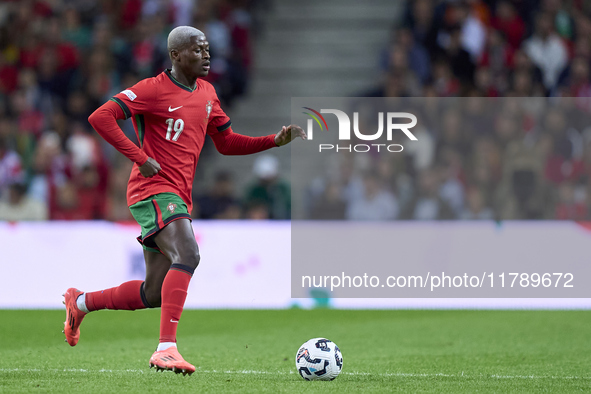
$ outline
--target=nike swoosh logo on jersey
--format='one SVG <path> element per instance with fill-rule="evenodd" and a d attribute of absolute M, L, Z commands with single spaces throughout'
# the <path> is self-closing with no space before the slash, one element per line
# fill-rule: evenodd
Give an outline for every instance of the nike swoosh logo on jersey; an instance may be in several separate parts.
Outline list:
<path fill-rule="evenodd" d="M 175 108 L 171 108 L 171 106 L 169 106 L 168 111 L 171 112 L 172 112 L 181 108 L 182 106 L 177 107 Z"/>
<path fill-rule="evenodd" d="M 170 319 L 170 322 L 173 323 L 178 323 L 178 321 L 173 321 L 175 320 Z"/>

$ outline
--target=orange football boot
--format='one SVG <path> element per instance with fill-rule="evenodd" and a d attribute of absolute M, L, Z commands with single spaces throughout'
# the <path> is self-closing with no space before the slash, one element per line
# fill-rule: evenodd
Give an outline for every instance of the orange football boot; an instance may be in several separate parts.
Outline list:
<path fill-rule="evenodd" d="M 185 361 L 178 351 L 176 347 L 173 346 L 165 350 L 155 352 L 151 357 L 149 362 L 150 368 L 155 367 L 157 371 L 170 370 L 178 374 L 183 372 L 183 375 L 189 374 L 190 375 L 195 371 L 195 367 L 189 363 Z"/>
<path fill-rule="evenodd" d="M 64 323 L 64 330 L 66 341 L 71 346 L 75 346 L 78 342 L 80 334 L 79 327 L 86 313 L 80 310 L 77 305 L 77 300 L 78 296 L 85 293 L 74 288 L 69 288 L 63 295 L 65 299 L 63 302 L 66 306 L 66 320 Z"/>

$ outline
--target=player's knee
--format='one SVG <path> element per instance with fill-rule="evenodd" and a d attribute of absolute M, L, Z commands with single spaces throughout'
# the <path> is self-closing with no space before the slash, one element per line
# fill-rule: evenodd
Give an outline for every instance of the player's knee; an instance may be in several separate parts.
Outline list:
<path fill-rule="evenodd" d="M 184 254 L 181 258 L 181 264 L 183 264 L 191 267 L 195 269 L 199 265 L 200 259 L 200 255 L 198 250 L 196 251 L 191 251 Z"/>
<path fill-rule="evenodd" d="M 168 255 L 173 264 L 180 264 L 188 266 L 194 269 L 199 265 L 200 260 L 200 256 L 199 249 L 196 243 L 193 245 L 185 245 L 181 248 L 177 248 Z"/>

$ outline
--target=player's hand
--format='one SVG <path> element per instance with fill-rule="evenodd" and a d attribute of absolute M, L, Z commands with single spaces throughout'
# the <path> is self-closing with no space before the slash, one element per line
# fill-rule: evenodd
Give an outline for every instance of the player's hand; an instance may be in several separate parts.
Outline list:
<path fill-rule="evenodd" d="M 139 168 L 141 175 L 147 178 L 150 178 L 158 174 L 158 173 L 161 169 L 161 167 L 158 162 L 154 159 L 150 157 L 149 157 L 147 161 L 142 165 Z"/>
<path fill-rule="evenodd" d="M 285 145 L 291 142 L 295 138 L 299 137 L 305 140 L 307 137 L 306 133 L 302 129 L 302 128 L 297 125 L 291 125 L 287 126 L 283 126 L 281 131 L 278 132 L 275 137 L 275 141 L 276 145 L 281 146 Z"/>

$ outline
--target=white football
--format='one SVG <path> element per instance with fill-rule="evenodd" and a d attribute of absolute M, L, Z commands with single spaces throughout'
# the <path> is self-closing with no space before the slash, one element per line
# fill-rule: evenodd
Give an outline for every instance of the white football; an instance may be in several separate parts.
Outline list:
<path fill-rule="evenodd" d="M 297 372 L 306 380 L 333 380 L 338 376 L 342 369 L 343 361 L 341 351 L 335 343 L 325 338 L 315 338 L 307 341 L 300 347 L 296 355 L 295 362 Z"/>

